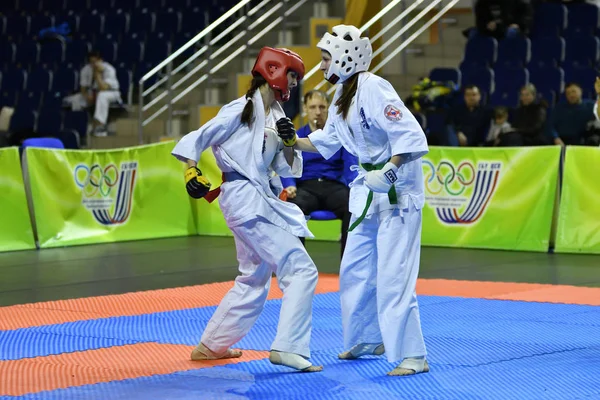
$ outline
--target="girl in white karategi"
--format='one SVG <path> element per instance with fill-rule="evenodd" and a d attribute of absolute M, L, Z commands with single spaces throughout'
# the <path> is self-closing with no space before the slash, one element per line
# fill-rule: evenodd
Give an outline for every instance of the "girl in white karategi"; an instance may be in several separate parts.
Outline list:
<path fill-rule="evenodd" d="M 217 115 L 199 129 L 184 136 L 175 147 L 172 154 L 189 165 L 185 175 L 187 192 L 194 198 L 209 197 L 220 194 L 220 207 L 235 240 L 240 274 L 236 279 L 233 287 L 225 296 L 207 325 L 198 346 L 192 351 L 191 360 L 207 360 L 240 357 L 241 351 L 229 348 L 244 337 L 260 315 L 268 294 L 272 273 L 275 272 L 283 295 L 277 334 L 271 348 L 270 359 L 272 363 L 308 372 L 321 371 L 322 367 L 313 365 L 308 361 L 312 321 L 312 301 L 318 277 L 317 269 L 298 237 L 313 236 L 307 226 L 304 215 L 298 207 L 279 199 L 279 195 L 283 189 L 279 177 L 273 178 L 274 174 L 286 177 L 300 177 L 302 170 L 301 152 L 293 150 L 293 143 L 282 143 L 277 134 L 276 127 L 288 121 L 279 102 L 289 100 L 290 90 L 304 74 L 304 66 L 300 57 L 289 50 L 265 47 L 261 50 L 252 72 L 254 78 L 246 95 L 224 106 Z M 211 146 L 217 163 L 223 172 L 224 182 L 220 188 L 209 192 L 210 185 L 196 165 L 202 152 Z"/>
<path fill-rule="evenodd" d="M 330 83 L 340 83 L 330 107 L 328 120 L 323 129 L 312 132 L 306 139 L 297 139 L 296 148 L 305 151 L 317 151 L 327 159 L 343 147 L 358 158 L 360 163 L 359 175 L 351 185 L 349 208 L 352 215 L 347 243 L 340 270 L 340 285 L 344 346 L 349 350 L 340 354 L 339 359 L 354 359 L 364 355 L 380 355 L 385 353 L 389 361 L 399 364 L 388 375 L 410 375 L 429 371 L 422 332 L 415 288 L 419 269 L 421 224 L 421 210 L 424 205 L 423 178 L 420 158 L 428 152 L 426 137 L 417 121 L 404 105 L 390 83 L 378 76 L 367 72 L 372 56 L 372 49 L 368 38 L 361 38 L 359 30 L 353 26 L 340 25 L 333 28 L 333 34 L 326 33 L 317 46 L 322 50 L 321 69 Z M 280 132 L 281 138 L 288 141 L 295 137 L 289 128 Z"/>

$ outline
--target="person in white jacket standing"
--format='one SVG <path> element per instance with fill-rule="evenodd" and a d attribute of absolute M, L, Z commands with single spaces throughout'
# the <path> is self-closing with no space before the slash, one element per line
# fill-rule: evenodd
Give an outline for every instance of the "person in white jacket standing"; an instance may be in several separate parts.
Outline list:
<path fill-rule="evenodd" d="M 369 38 L 361 38 L 359 29 L 353 26 L 339 25 L 333 28 L 333 34 L 326 33 L 317 45 L 322 51 L 321 69 L 330 83 L 340 83 L 330 107 L 328 119 L 323 129 L 312 132 L 307 138 L 297 138 L 296 149 L 317 152 L 327 159 L 342 147 L 358 158 L 360 165 L 358 176 L 351 185 L 349 208 L 352 215 L 347 243 L 340 270 L 340 289 L 344 345 L 349 350 L 340 354 L 339 359 L 354 359 L 364 355 L 386 355 L 389 362 L 400 363 L 387 374 L 399 376 L 410 375 L 429 371 L 416 294 L 416 285 L 419 269 L 422 208 L 424 204 L 423 180 L 421 158 L 428 150 L 425 134 L 414 117 L 405 106 L 389 82 L 367 71 L 373 55 Z M 296 137 L 288 131 L 279 132 L 282 139 L 289 141 Z"/>
<path fill-rule="evenodd" d="M 312 301 L 318 277 L 317 269 L 298 237 L 313 236 L 307 226 L 305 217 L 298 207 L 279 199 L 279 195 L 283 189 L 279 178 L 273 176 L 300 177 L 302 170 L 301 152 L 294 150 L 291 143 L 283 143 L 277 133 L 277 126 L 289 123 L 279 102 L 289 100 L 291 90 L 304 75 L 304 64 L 298 55 L 288 50 L 265 47 L 260 52 L 253 68 L 251 86 L 246 95 L 224 106 L 215 117 L 198 129 L 184 136 L 171 153 L 189 166 L 185 173 L 186 188 L 191 197 L 198 198 L 206 197 L 210 201 L 220 194 L 220 207 L 227 223 L 234 235 L 240 274 L 235 280 L 234 286 L 225 296 L 205 328 L 199 344 L 192 352 L 191 360 L 207 360 L 240 357 L 242 352 L 230 348 L 246 335 L 261 313 L 268 294 L 272 273 L 275 272 L 283 297 L 276 337 L 271 347 L 270 359 L 273 364 L 283 365 L 306 372 L 316 372 L 323 369 L 308 362 L 312 320 Z M 220 188 L 209 192 L 210 184 L 197 167 L 201 153 L 210 146 L 224 177 L 224 182 Z"/>

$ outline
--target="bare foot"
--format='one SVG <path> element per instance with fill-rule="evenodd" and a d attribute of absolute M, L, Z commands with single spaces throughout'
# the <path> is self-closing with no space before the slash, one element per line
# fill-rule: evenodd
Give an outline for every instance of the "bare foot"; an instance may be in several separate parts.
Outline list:
<path fill-rule="evenodd" d="M 240 350 L 227 349 L 225 353 L 221 354 L 217 354 L 213 352 L 201 343 L 192 351 L 191 356 L 191 360 L 193 361 L 214 360 L 221 359 L 238 358 L 242 356 L 242 351 Z"/>
<path fill-rule="evenodd" d="M 411 365 L 412 363 L 406 363 L 407 360 L 412 361 L 411 359 L 405 360 L 399 365 L 394 369 L 386 375 L 393 376 L 405 376 L 414 375 L 418 373 L 427 373 L 430 369 L 427 360 L 424 361 L 423 369 L 416 365 Z"/>

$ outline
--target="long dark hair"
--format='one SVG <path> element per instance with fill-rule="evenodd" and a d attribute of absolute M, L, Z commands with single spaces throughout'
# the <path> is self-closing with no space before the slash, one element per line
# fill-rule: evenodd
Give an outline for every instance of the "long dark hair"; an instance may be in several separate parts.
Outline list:
<path fill-rule="evenodd" d="M 358 80 L 359 74 L 357 73 L 344 82 L 342 88 L 342 94 L 335 103 L 337 107 L 337 113 L 342 115 L 344 120 L 347 118 L 352 100 L 357 92 Z"/>
<path fill-rule="evenodd" d="M 267 83 L 267 82 L 261 75 L 257 74 L 253 78 L 251 82 L 250 87 L 246 93 L 245 98 L 246 96 L 247 101 L 241 115 L 241 123 L 249 126 L 253 121 L 254 104 L 253 103 L 252 98 L 256 91 L 263 85 Z"/>

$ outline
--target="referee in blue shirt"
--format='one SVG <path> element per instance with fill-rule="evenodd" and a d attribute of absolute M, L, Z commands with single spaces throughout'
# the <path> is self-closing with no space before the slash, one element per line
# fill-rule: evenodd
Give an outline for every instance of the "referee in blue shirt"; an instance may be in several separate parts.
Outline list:
<path fill-rule="evenodd" d="M 303 173 L 301 178 L 282 178 L 282 182 L 287 194 L 287 201 L 294 203 L 308 216 L 314 211 L 332 211 L 338 219 L 342 219 L 341 246 L 341 255 L 344 251 L 350 219 L 350 214 L 348 210 L 349 194 L 348 184 L 356 177 L 357 172 L 351 171 L 350 166 L 359 164 L 357 159 L 343 148 L 333 155 L 330 159 L 326 160 L 318 153 L 303 152 Z M 297 131 L 297 137 L 306 137 L 315 130 L 323 128 L 327 119 L 329 102 L 325 93 L 317 90 L 313 90 L 306 93 L 303 100 L 303 107 L 308 119 L 309 123 Z M 305 238 L 300 238 L 303 243 Z"/>

